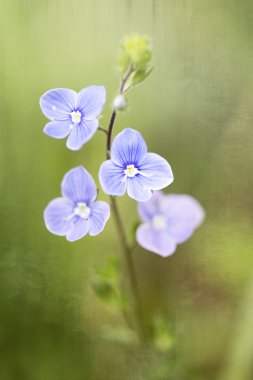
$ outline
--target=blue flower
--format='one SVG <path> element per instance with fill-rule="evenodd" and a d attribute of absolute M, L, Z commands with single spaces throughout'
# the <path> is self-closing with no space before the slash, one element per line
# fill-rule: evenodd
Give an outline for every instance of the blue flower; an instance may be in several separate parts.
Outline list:
<path fill-rule="evenodd" d="M 198 226 L 203 222 L 205 214 L 201 205 L 191 195 L 182 195 L 174 194 L 166 195 L 159 191 L 154 193 L 152 197 L 149 201 L 140 203 L 138 205 L 138 211 L 141 218 L 144 223 L 139 226 L 136 232 L 136 237 L 139 244 L 144 248 L 150 251 L 165 257 L 174 253 L 177 245 L 186 241 L 193 233 Z"/>
<path fill-rule="evenodd" d="M 54 234 L 66 237 L 68 241 L 75 241 L 83 237 L 88 233 L 92 236 L 99 234 L 104 228 L 106 222 L 109 218 L 110 214 L 110 208 L 108 204 L 102 201 L 95 201 L 97 196 L 97 189 L 94 181 L 91 175 L 81 166 L 80 166 L 69 171 L 64 177 L 61 186 L 62 197 L 56 198 L 49 203 L 44 212 L 44 218 L 47 229 Z"/>
<path fill-rule="evenodd" d="M 133 129 L 127 128 L 117 135 L 114 140 L 111 149 L 111 159 L 102 163 L 99 173 L 99 177 L 101 185 L 105 193 L 116 196 L 121 196 L 125 194 L 126 190 L 130 197 L 138 201 L 147 201 L 152 195 L 152 190 L 159 190 L 171 184 L 173 180 L 173 174 L 170 166 L 166 160 L 160 156 L 154 153 L 147 153 L 147 147 L 143 138 L 139 132 Z"/>
<path fill-rule="evenodd" d="M 101 112 L 106 99 L 106 94 L 104 86 L 90 86 L 83 89 L 78 93 L 69 89 L 60 88 L 47 91 L 40 99 L 40 106 L 44 115 L 52 121 L 45 126 L 44 131 L 49 136 L 59 139 L 69 136 L 67 140 L 67 147 L 72 150 L 79 150 L 95 133 L 99 125 L 97 118 Z"/>

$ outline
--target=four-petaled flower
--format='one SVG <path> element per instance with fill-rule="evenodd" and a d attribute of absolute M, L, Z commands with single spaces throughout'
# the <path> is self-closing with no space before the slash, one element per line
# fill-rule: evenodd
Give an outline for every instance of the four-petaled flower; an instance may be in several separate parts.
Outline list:
<path fill-rule="evenodd" d="M 88 233 L 92 236 L 99 234 L 104 228 L 106 222 L 109 218 L 110 214 L 110 207 L 106 202 L 100 201 L 95 201 L 97 196 L 97 189 L 94 181 L 90 174 L 81 166 L 70 170 L 64 177 L 61 186 L 62 197 L 54 199 L 49 203 L 44 212 L 44 218 L 47 229 L 54 234 L 66 237 L 68 241 L 75 241 L 83 237 Z"/>
<path fill-rule="evenodd" d="M 193 233 L 196 228 L 203 222 L 205 214 L 201 205 L 191 195 L 184 195 L 172 194 L 166 195 L 161 192 L 155 192 L 149 201 L 140 203 L 138 205 L 138 211 L 141 218 L 144 223 L 139 226 L 136 232 L 136 237 L 139 244 L 144 248 L 165 257 L 174 253 L 177 245 L 186 241 Z"/>
<path fill-rule="evenodd" d="M 173 180 L 173 174 L 169 163 L 162 157 L 154 153 L 147 153 L 147 146 L 143 138 L 139 132 L 128 127 L 118 134 L 115 138 L 112 145 L 110 155 L 111 159 L 103 162 L 100 168 L 99 175 L 100 183 L 105 193 L 116 196 L 122 196 L 126 191 L 130 197 L 138 201 L 147 201 L 152 195 L 152 190 L 159 190 L 171 184 Z"/>
<path fill-rule="evenodd" d="M 106 99 L 106 94 L 104 86 L 90 86 L 83 89 L 78 93 L 72 90 L 63 88 L 48 90 L 40 99 L 40 106 L 45 116 L 52 121 L 45 126 L 44 131 L 49 136 L 59 139 L 69 136 L 67 140 L 67 147 L 72 150 L 79 150 L 95 133 L 99 125 L 97 118 L 101 112 Z"/>

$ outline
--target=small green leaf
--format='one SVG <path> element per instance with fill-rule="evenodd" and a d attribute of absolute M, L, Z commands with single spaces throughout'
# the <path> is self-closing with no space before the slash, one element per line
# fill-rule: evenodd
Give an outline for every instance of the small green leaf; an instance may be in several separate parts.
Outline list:
<path fill-rule="evenodd" d="M 119 263 L 117 258 L 115 257 L 108 257 L 106 265 L 102 268 L 95 268 L 95 271 L 98 276 L 103 279 L 114 280 L 118 277 L 119 271 Z"/>
<path fill-rule="evenodd" d="M 97 280 L 99 281 L 94 281 L 92 285 L 93 289 L 98 297 L 105 301 L 110 301 L 114 298 L 116 294 L 114 289 L 112 285 L 108 282 L 104 281 L 101 281 Z"/>
<path fill-rule="evenodd" d="M 121 293 L 117 291 L 115 287 L 110 283 L 106 281 L 101 281 L 97 280 L 92 283 L 92 285 L 93 289 L 96 294 L 102 301 L 118 310 L 126 310 L 128 307 L 128 299 L 124 297 Z"/>
<path fill-rule="evenodd" d="M 131 80 L 129 80 L 132 86 L 136 85 L 140 83 L 146 79 L 150 74 L 153 70 L 153 67 L 143 70 L 136 71 L 130 79 Z"/>

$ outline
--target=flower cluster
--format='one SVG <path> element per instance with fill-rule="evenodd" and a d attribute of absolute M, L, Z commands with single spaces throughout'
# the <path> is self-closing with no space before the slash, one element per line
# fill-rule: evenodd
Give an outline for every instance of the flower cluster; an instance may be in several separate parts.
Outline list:
<path fill-rule="evenodd" d="M 127 127 L 117 135 L 111 145 L 110 141 L 112 129 L 105 130 L 109 144 L 110 150 L 107 154 L 108 159 L 101 164 L 99 171 L 99 181 L 104 192 L 112 197 L 122 196 L 126 193 L 133 199 L 139 202 L 138 207 L 139 213 L 143 222 L 137 230 L 136 237 L 139 244 L 146 249 L 163 256 L 171 255 L 176 250 L 176 245 L 183 242 L 190 237 L 197 226 L 203 221 L 204 211 L 197 201 L 186 195 L 164 195 L 159 191 L 172 183 L 174 178 L 171 168 L 167 160 L 155 153 L 149 153 L 144 139 L 138 131 Z M 80 166 L 70 170 L 64 177 L 61 186 L 62 196 L 51 201 L 45 209 L 44 218 L 47 229 L 53 234 L 65 236 L 67 240 L 72 242 L 82 238 L 87 234 L 94 236 L 102 232 L 110 215 L 110 207 L 106 202 L 96 201 L 97 193 L 96 183 L 84 167 Z M 72 150 L 79 150 L 96 132 L 99 128 L 98 118 L 106 101 L 106 92 L 104 87 L 92 85 L 83 89 L 78 93 L 72 90 L 64 88 L 53 89 L 46 92 L 40 99 L 41 110 L 50 121 L 44 128 L 44 133 L 59 140 L 68 136 L 66 146 Z M 144 36 L 134 35 L 123 42 L 119 59 L 119 69 L 123 77 L 119 95 L 114 104 L 114 119 L 117 111 L 127 105 L 119 97 L 123 96 L 124 92 L 147 76 L 151 68 L 150 64 L 151 52 L 149 39 Z"/>

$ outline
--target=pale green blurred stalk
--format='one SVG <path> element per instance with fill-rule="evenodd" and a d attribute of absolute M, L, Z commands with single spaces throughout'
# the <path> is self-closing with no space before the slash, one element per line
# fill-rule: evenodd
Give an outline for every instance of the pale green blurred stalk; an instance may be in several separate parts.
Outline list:
<path fill-rule="evenodd" d="M 219 378 L 219 380 L 252 380 L 253 362 L 253 276 L 248 288 L 237 317 L 238 323 L 232 335 L 231 344 L 227 360 L 227 366 L 222 374 Z"/>

